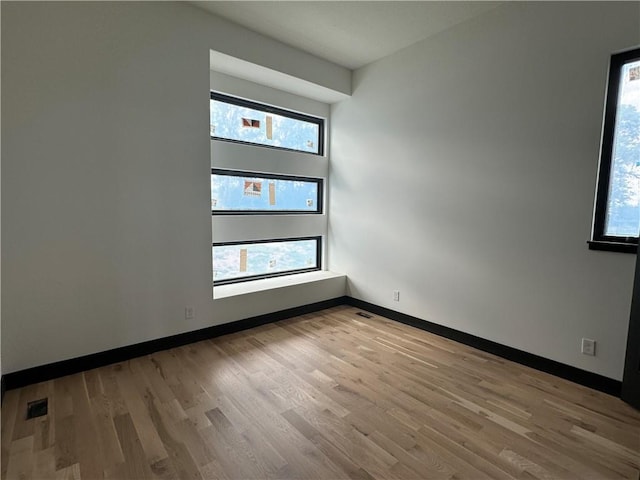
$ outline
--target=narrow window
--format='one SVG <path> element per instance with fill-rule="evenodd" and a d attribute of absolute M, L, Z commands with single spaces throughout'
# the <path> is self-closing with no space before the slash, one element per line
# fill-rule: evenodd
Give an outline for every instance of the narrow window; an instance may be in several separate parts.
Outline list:
<path fill-rule="evenodd" d="M 212 169 L 211 180 L 211 198 L 213 214 L 295 214 L 305 213 L 318 214 L 322 213 L 322 197 L 323 183 L 322 179 L 272 174 Z"/>
<path fill-rule="evenodd" d="M 323 155 L 324 133 L 324 123 L 322 119 L 214 92 L 211 92 L 210 109 L 210 134 L 213 139 L 258 145 L 319 155 Z"/>
<path fill-rule="evenodd" d="M 592 248 L 634 252 L 640 231 L 640 48 L 613 55 L 611 58 L 604 119 L 593 231 Z"/>
<path fill-rule="evenodd" d="M 280 239 L 219 243 L 213 243 L 213 275 L 214 283 L 218 285 L 298 273 L 320 270 L 321 248 L 321 237 L 309 237 L 308 238 Z"/>

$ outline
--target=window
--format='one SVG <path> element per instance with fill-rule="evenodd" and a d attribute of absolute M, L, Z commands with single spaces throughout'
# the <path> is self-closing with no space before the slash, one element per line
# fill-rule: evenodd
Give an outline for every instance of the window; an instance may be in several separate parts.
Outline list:
<path fill-rule="evenodd" d="M 309 237 L 311 238 L 280 239 L 240 242 L 218 243 L 213 245 L 214 283 L 219 285 L 276 276 L 320 270 L 321 242 L 320 237 Z"/>
<path fill-rule="evenodd" d="M 322 203 L 323 183 L 322 179 L 237 171 L 212 169 L 211 180 L 211 198 L 213 214 L 286 214 L 305 213 L 318 214 L 322 213 Z"/>
<path fill-rule="evenodd" d="M 592 242 L 590 248 L 635 252 L 640 230 L 640 48 L 611 56 L 603 129 Z"/>
<path fill-rule="evenodd" d="M 213 139 L 252 144 L 281 149 L 323 155 L 324 133 L 324 123 L 322 119 L 214 92 L 211 92 L 210 109 L 210 134 Z"/>
<path fill-rule="evenodd" d="M 327 232 L 327 222 L 324 214 L 324 178 L 328 169 L 328 160 L 324 153 L 324 119 L 310 115 L 294 112 L 217 92 L 211 92 L 210 113 L 212 151 L 211 186 L 213 287 L 222 285 L 321 270 L 322 254 L 322 238 Z M 309 107 L 316 115 L 328 115 L 329 107 L 282 91 L 277 97 L 285 100 L 288 105 Z M 266 98 L 272 98 L 270 91 L 257 91 Z M 241 84 L 238 91 L 244 92 Z"/>

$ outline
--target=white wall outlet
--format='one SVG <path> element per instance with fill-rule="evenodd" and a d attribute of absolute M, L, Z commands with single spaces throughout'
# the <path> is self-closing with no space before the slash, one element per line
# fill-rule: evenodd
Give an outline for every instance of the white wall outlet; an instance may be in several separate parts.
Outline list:
<path fill-rule="evenodd" d="M 399 290 L 394 290 L 393 293 L 393 300 L 397 302 L 401 301 L 400 300 L 400 294 Z"/>
<path fill-rule="evenodd" d="M 596 342 L 595 340 L 584 338 L 582 338 L 581 349 L 581 353 L 586 355 L 595 356 Z"/>
<path fill-rule="evenodd" d="M 185 319 L 188 320 L 193 319 L 194 317 L 194 308 L 190 306 L 186 306 L 188 307 L 185 307 Z"/>

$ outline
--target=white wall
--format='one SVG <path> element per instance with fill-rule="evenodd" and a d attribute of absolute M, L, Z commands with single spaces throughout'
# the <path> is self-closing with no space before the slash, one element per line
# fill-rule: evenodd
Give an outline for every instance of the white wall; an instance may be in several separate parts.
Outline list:
<path fill-rule="evenodd" d="M 209 103 L 209 51 L 215 49 L 330 88 L 349 89 L 349 71 L 225 22 L 188 4 L 164 2 L 82 2 L 60 3 L 2 2 L 2 368 L 5 373 L 342 295 L 338 282 L 319 289 L 310 284 L 275 296 L 261 294 L 234 304 L 233 299 L 213 302 L 211 286 L 211 249 Z M 184 321 L 184 307 L 194 306 L 196 319 Z"/>
<path fill-rule="evenodd" d="M 353 97 L 332 107 L 330 229 L 330 269 L 347 273 L 349 294 L 357 298 L 616 379 L 622 376 L 635 256 L 588 250 L 606 76 L 610 52 L 640 44 L 639 3 L 513 2 L 354 72 Z M 597 357 L 588 357 L 578 353 L 582 336 L 598 340 Z M 392 290 L 401 290 L 401 302 L 392 302 Z"/>

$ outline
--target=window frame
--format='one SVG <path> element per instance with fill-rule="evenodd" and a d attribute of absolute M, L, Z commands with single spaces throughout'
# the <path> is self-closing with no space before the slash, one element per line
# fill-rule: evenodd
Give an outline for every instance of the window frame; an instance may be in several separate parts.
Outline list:
<path fill-rule="evenodd" d="M 211 168 L 211 175 L 222 175 L 244 177 L 251 177 L 269 179 L 293 181 L 303 181 L 309 183 L 317 183 L 318 193 L 317 204 L 315 210 L 212 210 L 212 216 L 225 215 L 321 215 L 324 210 L 324 179 L 317 177 L 307 177 L 281 174 L 253 172 L 247 171 L 225 169 L 215 168 Z"/>
<path fill-rule="evenodd" d="M 325 123 L 324 119 L 256 102 L 228 95 L 211 90 L 210 93 L 210 99 L 241 107 L 249 108 L 267 113 L 271 113 L 277 115 L 318 125 L 318 153 L 270 145 L 220 137 L 210 134 L 210 138 L 214 140 L 246 145 L 255 146 L 304 154 L 320 156 L 324 156 L 325 128 Z"/>
<path fill-rule="evenodd" d="M 606 235 L 605 231 L 611 174 L 612 160 L 615 133 L 619 91 L 622 68 L 625 64 L 634 61 L 640 60 L 640 47 L 611 55 L 609 70 L 601 143 L 595 206 L 593 220 L 592 239 L 588 243 L 591 250 L 603 250 L 627 253 L 636 253 L 638 244 L 638 237 L 626 237 Z"/>
<path fill-rule="evenodd" d="M 213 248 L 220 246 L 250 245 L 264 243 L 278 243 L 282 242 L 316 240 L 316 266 L 302 269 L 298 269 L 255 275 L 250 275 L 224 280 L 217 280 L 213 278 L 214 287 L 219 286 L 256 280 L 286 276 L 303 273 L 318 271 L 322 270 L 322 236 L 295 237 L 268 239 L 248 240 L 225 242 L 216 242 L 212 243 L 212 260 L 213 258 Z"/>

